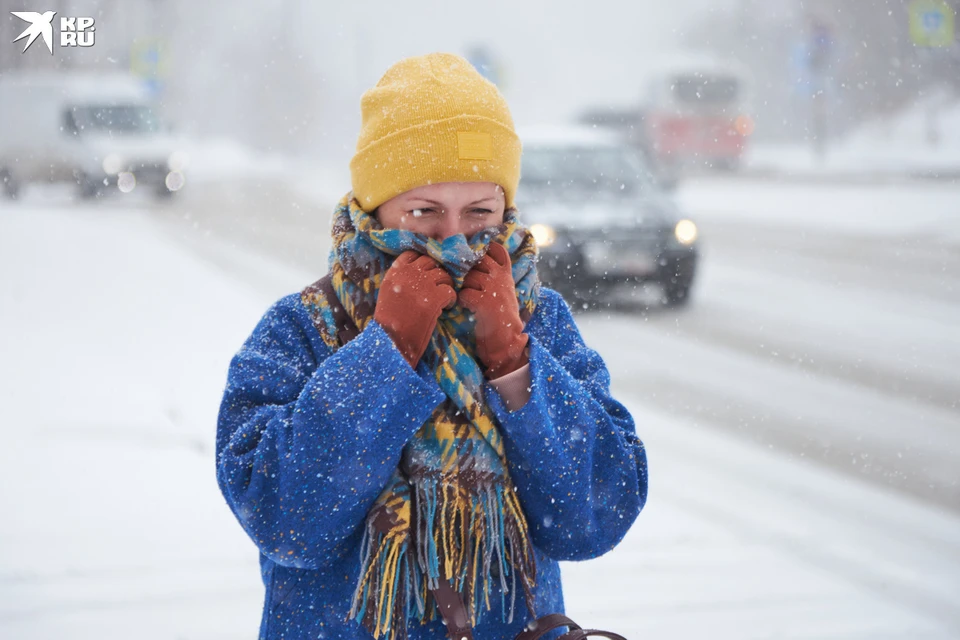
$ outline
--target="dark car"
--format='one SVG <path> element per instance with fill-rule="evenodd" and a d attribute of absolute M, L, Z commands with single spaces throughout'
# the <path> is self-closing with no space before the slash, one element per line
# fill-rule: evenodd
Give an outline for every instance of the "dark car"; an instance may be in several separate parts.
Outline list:
<path fill-rule="evenodd" d="M 655 180 L 637 149 L 611 135 L 589 128 L 565 127 L 532 129 L 520 132 L 524 147 L 518 205 L 523 221 L 531 228 L 540 249 L 539 271 L 542 282 L 562 293 L 571 305 L 604 301 L 618 285 L 660 284 L 664 304 L 682 306 L 689 300 L 699 255 L 696 224 L 682 215 L 672 198 Z"/>

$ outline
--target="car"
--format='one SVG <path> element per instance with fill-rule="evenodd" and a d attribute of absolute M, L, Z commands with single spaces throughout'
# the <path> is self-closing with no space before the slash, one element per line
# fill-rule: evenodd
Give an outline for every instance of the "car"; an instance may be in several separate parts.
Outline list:
<path fill-rule="evenodd" d="M 560 127 L 541 127 L 520 129 L 523 148 L 520 185 L 516 200 L 522 221 L 528 226 L 539 247 L 538 269 L 542 283 L 560 292 L 571 305 L 593 305 L 608 299 L 615 288 L 651 282 L 659 286 L 663 304 L 676 307 L 688 304 L 700 257 L 697 224 L 682 213 L 669 193 L 657 182 L 640 152 L 611 132 L 573 125 Z"/>
<path fill-rule="evenodd" d="M 643 129 L 655 161 L 666 174 L 685 174 L 702 170 L 734 171 L 738 169 L 754 128 L 753 119 L 749 116 L 750 88 L 749 73 L 740 63 L 719 58 L 713 54 L 687 51 L 672 54 L 651 63 L 640 108 L 643 115 Z"/>
<path fill-rule="evenodd" d="M 183 186 L 186 157 L 166 125 L 159 119 L 148 89 L 141 80 L 122 73 L 68 71 L 24 71 L 5 73 L 0 78 L 0 177 L 3 195 L 15 199 L 23 185 L 36 182 L 73 182 L 83 198 L 99 197 L 110 190 L 131 191 L 136 187 L 153 189 L 158 196 L 167 197 Z"/>

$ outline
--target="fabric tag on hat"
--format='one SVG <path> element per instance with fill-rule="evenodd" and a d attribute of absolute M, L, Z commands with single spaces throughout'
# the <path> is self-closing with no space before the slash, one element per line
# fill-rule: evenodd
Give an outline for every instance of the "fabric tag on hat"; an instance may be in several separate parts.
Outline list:
<path fill-rule="evenodd" d="M 492 137 L 489 133 L 481 132 L 457 132 L 458 142 L 458 149 L 459 159 L 464 160 L 490 160 L 493 154 L 492 143 Z"/>

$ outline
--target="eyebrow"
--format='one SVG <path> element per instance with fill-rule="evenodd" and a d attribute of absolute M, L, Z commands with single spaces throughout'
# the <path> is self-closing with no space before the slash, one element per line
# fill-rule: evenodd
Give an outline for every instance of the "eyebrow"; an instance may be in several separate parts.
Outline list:
<path fill-rule="evenodd" d="M 445 206 L 443 203 L 419 196 L 415 196 L 410 199 L 412 200 L 421 201 L 425 202 L 441 207 Z M 490 196 L 470 203 L 466 206 L 470 206 L 489 201 L 496 200 L 496 196 Z"/>

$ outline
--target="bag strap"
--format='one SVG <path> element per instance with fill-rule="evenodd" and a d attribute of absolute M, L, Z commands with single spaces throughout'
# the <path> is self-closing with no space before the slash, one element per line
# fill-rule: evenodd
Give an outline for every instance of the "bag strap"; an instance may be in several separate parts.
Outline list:
<path fill-rule="evenodd" d="M 526 629 L 517 636 L 515 640 L 540 640 L 544 635 L 557 628 L 562 627 L 567 627 L 572 630 L 580 630 L 581 628 L 569 618 L 562 614 L 549 614 L 539 618 Z"/>
<path fill-rule="evenodd" d="M 328 273 L 315 284 L 324 295 L 332 311 L 336 325 L 341 347 L 361 333 L 348 314 L 338 298 L 332 284 L 332 274 Z"/>
<path fill-rule="evenodd" d="M 578 629 L 576 630 L 572 630 L 562 636 L 557 640 L 583 640 L 592 637 L 599 637 L 606 638 L 609 640 L 626 640 L 626 638 L 618 634 L 594 629 Z"/>
<path fill-rule="evenodd" d="M 560 627 L 567 627 L 568 631 L 559 637 L 558 640 L 583 640 L 590 637 L 601 637 L 610 640 L 627 640 L 622 636 L 615 633 L 592 629 L 583 629 L 568 617 L 562 614 L 549 614 L 540 618 L 527 629 L 518 635 L 515 640 L 539 640 L 548 633 Z"/>
<path fill-rule="evenodd" d="M 460 595 L 447 580 L 440 580 L 437 588 L 430 590 L 433 595 L 448 633 L 448 639 L 453 640 L 473 640 L 472 630 L 466 608 Z"/>
<path fill-rule="evenodd" d="M 560 637 L 558 640 L 582 640 L 591 637 L 599 637 L 606 638 L 609 640 L 626 640 L 625 637 L 615 633 L 592 629 L 582 629 L 569 632 Z"/>
<path fill-rule="evenodd" d="M 459 593 L 453 589 L 448 581 L 441 579 L 437 589 L 430 589 L 441 613 L 442 620 L 446 627 L 449 640 L 473 640 L 472 631 L 463 601 Z M 627 640 L 624 636 L 611 632 L 593 629 L 583 629 L 568 617 L 562 614 L 549 614 L 539 618 L 528 628 L 516 636 L 515 640 L 541 640 L 546 634 L 560 627 L 567 627 L 568 631 L 559 637 L 558 640 L 584 640 L 591 637 L 599 637 L 611 640 Z"/>

